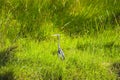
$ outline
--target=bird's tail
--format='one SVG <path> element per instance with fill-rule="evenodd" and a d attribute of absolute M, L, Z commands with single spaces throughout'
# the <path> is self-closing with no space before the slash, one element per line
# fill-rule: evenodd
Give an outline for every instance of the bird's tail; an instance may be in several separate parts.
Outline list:
<path fill-rule="evenodd" d="M 65 56 L 63 54 L 62 56 L 62 60 L 65 60 Z"/>

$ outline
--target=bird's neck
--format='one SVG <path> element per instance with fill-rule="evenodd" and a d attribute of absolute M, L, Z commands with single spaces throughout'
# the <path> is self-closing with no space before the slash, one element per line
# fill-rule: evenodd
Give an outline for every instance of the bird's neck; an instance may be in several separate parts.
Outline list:
<path fill-rule="evenodd" d="M 60 48 L 60 36 L 58 36 L 58 48 Z"/>

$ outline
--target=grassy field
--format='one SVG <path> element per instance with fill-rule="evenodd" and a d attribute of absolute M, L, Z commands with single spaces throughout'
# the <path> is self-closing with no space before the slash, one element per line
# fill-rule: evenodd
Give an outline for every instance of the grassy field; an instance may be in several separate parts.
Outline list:
<path fill-rule="evenodd" d="M 120 0 L 55 0 L 57 1 L 51 0 L 0 0 L 0 80 L 120 80 L 120 22 Z M 52 35 L 57 33 L 61 34 L 60 38 L 61 48 L 63 49 L 65 56 L 65 60 L 62 60 L 58 57 L 57 52 L 58 46 L 57 42 L 57 37 L 53 37 Z"/>

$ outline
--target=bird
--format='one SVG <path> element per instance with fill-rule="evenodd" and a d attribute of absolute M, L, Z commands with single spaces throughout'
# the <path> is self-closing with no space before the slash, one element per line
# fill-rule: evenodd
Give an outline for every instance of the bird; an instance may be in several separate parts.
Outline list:
<path fill-rule="evenodd" d="M 55 34 L 52 36 L 57 36 L 58 40 L 58 57 L 62 59 L 63 61 L 65 58 L 65 56 L 63 51 L 60 46 L 60 34 Z"/>

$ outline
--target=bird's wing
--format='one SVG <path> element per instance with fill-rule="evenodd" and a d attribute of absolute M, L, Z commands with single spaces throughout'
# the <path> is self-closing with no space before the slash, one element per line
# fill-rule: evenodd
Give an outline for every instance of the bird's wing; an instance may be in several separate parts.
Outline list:
<path fill-rule="evenodd" d="M 60 53 L 63 59 L 65 58 L 63 50 L 61 48 Z"/>

